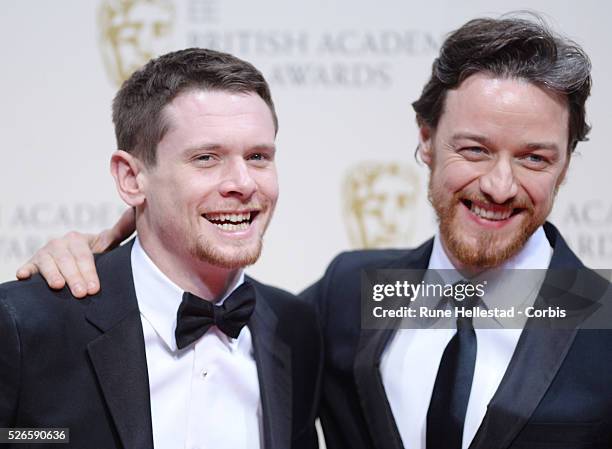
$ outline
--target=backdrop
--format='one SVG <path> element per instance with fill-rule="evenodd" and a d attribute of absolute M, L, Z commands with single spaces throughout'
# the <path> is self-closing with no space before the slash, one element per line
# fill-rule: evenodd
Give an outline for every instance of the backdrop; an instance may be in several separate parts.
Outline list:
<path fill-rule="evenodd" d="M 587 110 L 593 127 L 590 142 L 580 144 L 571 164 L 568 180 L 560 190 L 552 219 L 586 263 L 598 268 L 612 268 L 612 201 L 610 197 L 612 154 L 607 147 L 611 136 L 612 64 L 609 47 L 612 40 L 609 4 L 595 0 L 569 1 L 430 0 L 426 2 L 353 0 L 293 2 L 278 0 L 64 0 L 60 1 L 4 0 L 0 8 L 0 39 L 4 61 L 0 73 L 3 89 L 0 118 L 3 173 L 0 179 L 0 280 L 11 280 L 17 266 L 47 239 L 72 229 L 96 231 L 109 226 L 123 209 L 108 171 L 109 159 L 115 145 L 109 106 L 120 82 L 136 67 L 157 54 L 193 45 L 228 51 L 254 63 L 269 79 L 280 118 L 278 165 L 282 198 L 267 236 L 263 258 L 247 271 L 260 279 L 296 292 L 315 280 L 337 252 L 362 246 L 415 246 L 433 234 L 436 224 L 426 198 L 427 169 L 415 162 L 416 128 L 410 103 L 418 97 L 444 35 L 470 18 L 528 8 L 542 13 L 552 26 L 582 44 L 592 59 L 594 86 Z"/>

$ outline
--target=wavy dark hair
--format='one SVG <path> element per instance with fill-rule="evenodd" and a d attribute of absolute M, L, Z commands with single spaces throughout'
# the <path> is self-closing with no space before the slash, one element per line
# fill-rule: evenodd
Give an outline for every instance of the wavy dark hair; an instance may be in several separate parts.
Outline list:
<path fill-rule="evenodd" d="M 431 75 L 418 100 L 412 103 L 419 125 L 425 124 L 435 130 L 443 110 L 446 92 L 459 86 L 463 80 L 478 72 L 486 72 L 497 77 L 523 79 L 561 95 L 567 99 L 569 111 L 569 141 L 568 153 L 573 152 L 578 142 L 586 140 L 591 127 L 586 122 L 585 103 L 591 91 L 591 63 L 585 52 L 578 44 L 551 31 L 542 18 L 535 14 L 530 14 L 530 20 L 522 17 L 480 18 L 472 20 L 448 35 L 441 48 L 440 53 L 433 63 Z"/>

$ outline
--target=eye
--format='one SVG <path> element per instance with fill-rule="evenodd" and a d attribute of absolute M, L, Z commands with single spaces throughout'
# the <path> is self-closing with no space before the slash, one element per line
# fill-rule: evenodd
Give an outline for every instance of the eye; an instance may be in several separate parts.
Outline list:
<path fill-rule="evenodd" d="M 549 164 L 549 161 L 546 157 L 539 154 L 530 153 L 523 156 L 522 159 L 523 164 L 529 168 L 535 169 L 544 168 Z"/>
<path fill-rule="evenodd" d="M 485 152 L 486 151 L 484 148 L 478 147 L 469 147 L 464 150 L 475 154 L 480 154 Z"/>
<path fill-rule="evenodd" d="M 208 153 L 204 153 L 202 154 L 196 155 L 192 160 L 196 165 L 204 167 L 208 167 L 214 165 L 217 161 L 217 157 L 213 154 Z"/>
<path fill-rule="evenodd" d="M 247 160 L 253 165 L 259 167 L 264 167 L 269 165 L 273 160 L 273 153 L 263 152 L 256 152 L 247 156 Z"/>
<path fill-rule="evenodd" d="M 487 149 L 483 147 L 478 147 L 466 147 L 459 150 L 459 154 L 460 152 L 464 157 L 464 158 L 470 161 L 477 161 L 484 160 L 488 158 L 489 153 Z"/>
<path fill-rule="evenodd" d="M 526 159 L 532 162 L 543 162 L 545 161 L 544 157 L 541 156 L 536 154 L 531 154 L 527 156 Z"/>

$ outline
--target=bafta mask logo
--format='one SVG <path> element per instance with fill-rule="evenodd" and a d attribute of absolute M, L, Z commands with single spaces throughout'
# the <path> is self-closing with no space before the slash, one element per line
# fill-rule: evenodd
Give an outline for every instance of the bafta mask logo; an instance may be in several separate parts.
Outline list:
<path fill-rule="evenodd" d="M 98 11 L 98 24 L 100 35 L 100 45 L 104 62 L 110 79 L 118 86 L 136 70 L 154 57 L 165 52 L 168 46 L 167 42 L 173 28 L 175 13 L 174 6 L 171 0 L 103 0 Z"/>
<path fill-rule="evenodd" d="M 411 166 L 394 163 L 361 163 L 350 170 L 347 174 L 344 181 L 344 214 L 350 239 L 353 246 L 359 248 L 374 248 L 409 245 L 415 229 L 415 221 L 414 207 L 420 191 L 419 176 Z"/>

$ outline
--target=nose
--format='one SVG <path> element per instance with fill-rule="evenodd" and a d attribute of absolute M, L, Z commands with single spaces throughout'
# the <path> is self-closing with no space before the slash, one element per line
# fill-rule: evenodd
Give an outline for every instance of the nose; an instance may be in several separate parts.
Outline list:
<path fill-rule="evenodd" d="M 501 204 L 515 197 L 518 192 L 518 185 L 513 170 L 512 161 L 505 158 L 498 158 L 494 163 L 487 173 L 480 177 L 480 189 L 497 204 Z"/>
<path fill-rule="evenodd" d="M 234 196 L 243 199 L 249 199 L 257 190 L 257 184 L 252 176 L 246 161 L 241 158 L 238 160 L 228 160 L 226 167 L 222 175 L 223 177 L 219 185 L 219 189 L 222 196 L 227 197 Z"/>

